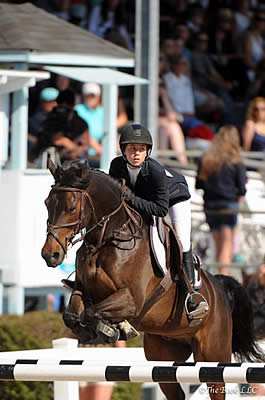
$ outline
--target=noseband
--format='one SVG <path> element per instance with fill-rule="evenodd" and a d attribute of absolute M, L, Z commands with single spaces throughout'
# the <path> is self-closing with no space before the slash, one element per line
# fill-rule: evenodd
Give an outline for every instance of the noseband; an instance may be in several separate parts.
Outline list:
<path fill-rule="evenodd" d="M 59 243 L 63 250 L 65 255 L 67 255 L 68 244 L 73 245 L 80 241 L 84 240 L 85 236 L 90 232 L 100 227 L 101 229 L 97 244 L 94 248 L 93 253 L 99 250 L 107 241 L 116 239 L 122 241 L 126 241 L 137 237 L 137 234 L 142 227 L 142 218 L 136 211 L 131 209 L 126 203 L 123 196 L 126 188 L 124 183 L 121 188 L 121 202 L 119 206 L 110 213 L 103 216 L 98 222 L 98 220 L 92 198 L 87 191 L 83 189 L 54 185 L 51 192 L 56 191 L 80 193 L 81 199 L 80 211 L 78 220 L 68 223 L 60 225 L 54 225 L 47 221 L 47 235 L 49 234 L 53 236 L 55 240 Z M 122 230 L 116 231 L 114 235 L 107 239 L 103 240 L 105 231 L 108 223 L 112 217 L 120 211 L 123 206 L 129 218 L 123 225 L 122 228 L 126 228 L 131 219 L 134 224 L 136 230 L 129 235 Z M 89 203 L 95 223 L 88 229 L 83 232 L 83 228 L 85 228 L 85 204 L 87 200 Z M 65 245 L 60 239 L 56 231 L 56 230 L 64 228 L 69 228 L 74 227 L 73 231 L 70 236 L 65 238 Z M 80 232 L 81 236 L 75 240 L 72 239 Z M 134 212 L 138 217 L 138 218 L 133 215 Z"/>

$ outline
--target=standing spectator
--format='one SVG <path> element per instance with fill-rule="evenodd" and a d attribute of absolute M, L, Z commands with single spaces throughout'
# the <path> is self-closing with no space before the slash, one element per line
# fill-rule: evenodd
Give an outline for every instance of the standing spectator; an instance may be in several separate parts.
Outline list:
<path fill-rule="evenodd" d="M 250 103 L 247 112 L 247 119 L 243 127 L 242 136 L 243 142 L 243 146 L 244 150 L 249 151 L 249 150 L 256 151 L 265 151 L 265 97 L 255 97 Z"/>
<path fill-rule="evenodd" d="M 228 125 L 220 129 L 214 139 L 212 147 L 203 155 L 200 163 L 196 180 L 196 189 L 203 189 L 204 208 L 207 222 L 214 239 L 216 254 L 216 262 L 220 264 L 219 273 L 229 275 L 230 272 L 229 265 L 232 261 L 234 230 L 237 224 L 237 214 L 230 213 L 239 209 L 239 204 L 246 192 L 245 181 L 246 183 L 246 173 L 244 164 L 240 156 L 240 140 L 238 131 L 234 126 Z"/>

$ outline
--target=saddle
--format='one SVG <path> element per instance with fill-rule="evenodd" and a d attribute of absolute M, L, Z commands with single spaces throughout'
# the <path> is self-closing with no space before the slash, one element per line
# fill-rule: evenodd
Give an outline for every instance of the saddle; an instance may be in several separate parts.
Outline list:
<path fill-rule="evenodd" d="M 168 214 L 166 217 L 153 217 L 153 223 L 150 227 L 150 246 L 155 266 L 164 277 L 169 269 L 173 278 L 174 276 L 174 281 L 178 280 L 178 277 L 182 268 L 182 247 L 177 235 L 172 226 L 170 218 Z M 193 258 L 196 276 L 196 281 L 198 285 L 197 290 L 201 285 L 201 261 L 198 255 L 193 255 Z"/>

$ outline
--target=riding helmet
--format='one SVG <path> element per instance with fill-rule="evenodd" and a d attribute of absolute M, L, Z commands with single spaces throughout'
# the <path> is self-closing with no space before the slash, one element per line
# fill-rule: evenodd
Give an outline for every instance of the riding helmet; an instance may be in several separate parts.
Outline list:
<path fill-rule="evenodd" d="M 120 141 L 119 142 L 122 152 L 124 151 L 125 145 L 133 143 L 141 144 L 145 144 L 147 145 L 149 149 L 149 153 L 150 153 L 152 149 L 153 143 L 152 137 L 148 129 L 143 126 L 139 124 L 130 124 L 124 128 L 120 137 Z"/>

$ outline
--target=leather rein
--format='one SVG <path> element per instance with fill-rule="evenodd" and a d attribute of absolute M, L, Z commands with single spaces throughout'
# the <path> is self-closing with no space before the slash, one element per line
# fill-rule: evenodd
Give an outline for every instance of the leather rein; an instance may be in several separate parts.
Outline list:
<path fill-rule="evenodd" d="M 138 212 L 130 207 L 124 200 L 124 193 L 126 189 L 124 181 L 122 182 L 121 191 L 121 201 L 118 207 L 108 214 L 104 215 L 100 220 L 98 220 L 92 198 L 88 192 L 84 189 L 75 188 L 64 186 L 60 186 L 55 184 L 52 188 L 51 193 L 55 191 L 62 192 L 80 193 L 81 199 L 80 210 L 78 219 L 72 222 L 59 225 L 54 225 L 47 221 L 47 235 L 50 234 L 60 245 L 67 256 L 67 250 L 69 245 L 73 245 L 80 241 L 84 240 L 87 234 L 98 228 L 101 228 L 96 246 L 89 246 L 92 250 L 92 255 L 99 251 L 106 243 L 114 240 L 123 241 L 128 241 L 142 237 L 138 234 L 142 227 L 142 218 Z M 119 229 L 113 230 L 112 235 L 106 238 L 104 236 L 107 226 L 112 217 L 119 212 L 123 207 L 126 212 L 128 219 Z M 89 228 L 85 228 L 85 206 L 87 202 L 91 209 L 95 223 Z M 65 238 L 65 243 L 62 242 L 57 233 L 57 229 L 70 228 L 74 228 L 70 236 Z M 125 230 L 131 221 L 133 222 L 133 232 L 128 234 Z M 80 237 L 74 240 L 74 237 L 80 233 Z"/>

